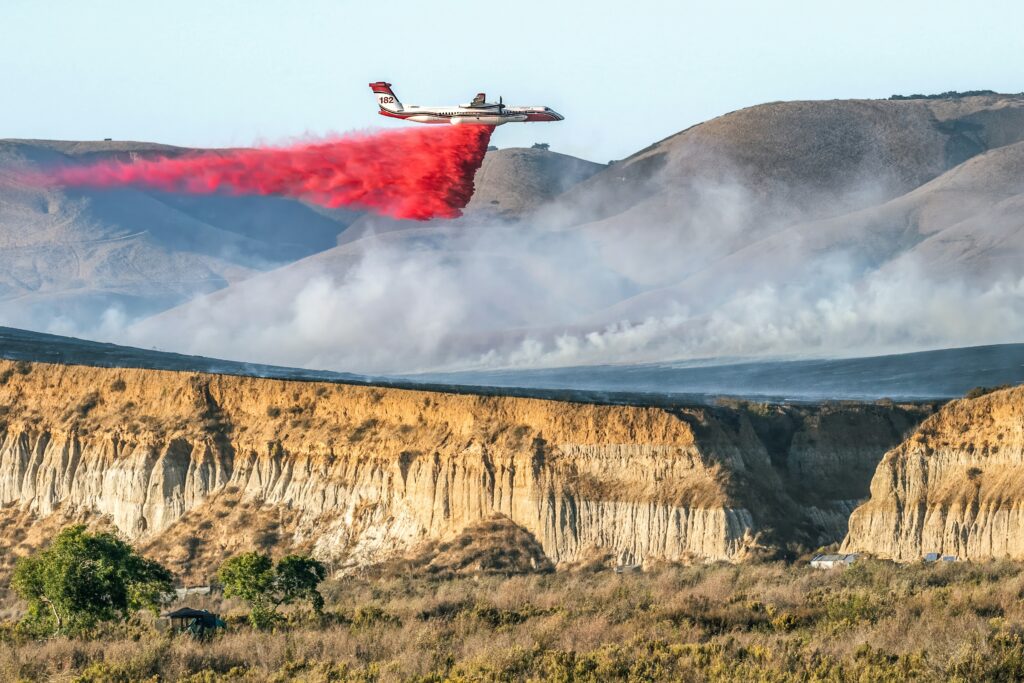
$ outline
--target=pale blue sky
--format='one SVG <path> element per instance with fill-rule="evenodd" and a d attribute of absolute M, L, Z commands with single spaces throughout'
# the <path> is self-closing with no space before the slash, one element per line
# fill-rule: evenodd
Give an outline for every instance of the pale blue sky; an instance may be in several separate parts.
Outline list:
<path fill-rule="evenodd" d="M 1014 92 L 1024 91 L 1024 3 L 1017 1 L 702 2 L 643 0 L 525 0 L 462 2 L 312 0 L 303 2 L 177 0 L 173 2 L 0 0 L 0 137 L 97 138 L 137 139 L 196 146 L 240 145 L 336 131 L 408 125 L 378 117 L 367 82 L 388 79 L 405 103 L 442 104 L 466 101 L 479 89 L 508 103 L 549 105 L 567 117 L 562 123 L 509 125 L 498 129 L 493 142 L 502 147 L 546 141 L 555 149 L 600 161 L 619 158 L 699 121 L 742 107 L 773 100 L 885 97 L 891 94 L 984 88 Z"/>

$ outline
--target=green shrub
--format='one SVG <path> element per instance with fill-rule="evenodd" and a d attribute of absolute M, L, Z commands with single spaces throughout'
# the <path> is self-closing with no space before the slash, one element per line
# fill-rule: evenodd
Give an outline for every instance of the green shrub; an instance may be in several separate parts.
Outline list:
<path fill-rule="evenodd" d="M 103 622 L 124 621 L 140 609 L 156 610 L 163 595 L 172 590 L 171 574 L 159 563 L 142 557 L 129 545 L 109 533 L 89 534 L 83 524 L 63 529 L 47 548 L 17 561 L 11 583 L 13 590 L 28 603 L 28 611 L 22 622 L 27 632 L 43 634 L 82 633 Z"/>
<path fill-rule="evenodd" d="M 981 386 L 970 389 L 965 395 L 965 399 L 975 399 L 994 392 L 1010 388 L 1009 384 L 998 385 L 999 386 L 985 387 Z"/>

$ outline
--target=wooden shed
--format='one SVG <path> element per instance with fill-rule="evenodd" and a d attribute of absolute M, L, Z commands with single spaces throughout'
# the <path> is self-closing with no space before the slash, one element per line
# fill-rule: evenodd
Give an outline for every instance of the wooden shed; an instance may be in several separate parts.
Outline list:
<path fill-rule="evenodd" d="M 179 633 L 190 633 L 196 636 L 202 636 L 218 628 L 224 628 L 225 624 L 218 615 L 207 611 L 184 607 L 162 615 L 170 621 L 172 630 Z"/>

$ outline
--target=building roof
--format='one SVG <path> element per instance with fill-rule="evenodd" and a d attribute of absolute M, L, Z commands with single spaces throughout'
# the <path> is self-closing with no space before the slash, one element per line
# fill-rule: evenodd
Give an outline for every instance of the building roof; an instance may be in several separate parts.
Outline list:
<path fill-rule="evenodd" d="M 854 553 L 849 554 L 823 554 L 817 555 L 812 558 L 811 562 L 845 562 L 850 563 L 854 561 L 858 558 L 858 554 Z"/>
<path fill-rule="evenodd" d="M 198 610 L 186 607 L 184 607 L 174 611 L 163 615 L 166 618 L 192 618 L 207 617 L 216 618 L 216 615 L 204 610 Z"/>

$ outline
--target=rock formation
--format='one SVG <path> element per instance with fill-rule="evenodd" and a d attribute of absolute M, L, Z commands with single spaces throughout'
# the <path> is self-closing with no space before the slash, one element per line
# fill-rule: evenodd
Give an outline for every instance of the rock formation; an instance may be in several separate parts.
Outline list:
<path fill-rule="evenodd" d="M 851 500 L 862 498 L 873 464 L 930 410 L 926 407 L 845 404 L 812 408 L 758 406 L 658 408 L 594 404 L 180 372 L 0 361 L 0 401 L 3 423 L 0 444 L 0 502 L 5 525 L 17 518 L 23 534 L 5 537 L 8 547 L 27 542 L 24 528 L 77 518 L 107 522 L 180 571 L 201 571 L 224 555 L 249 547 L 305 548 L 340 569 L 369 565 L 457 535 L 497 514 L 530 533 L 554 565 L 605 557 L 618 562 L 738 560 L 759 547 L 834 542 L 843 536 Z"/>
<path fill-rule="evenodd" d="M 993 392 L 977 398 L 954 401 L 920 425 L 915 434 L 885 455 L 872 480 L 870 499 L 852 513 L 844 546 L 847 551 L 862 551 L 902 561 L 915 561 L 932 552 L 965 559 L 1024 558 L 1024 417 L 1024 387 Z"/>

